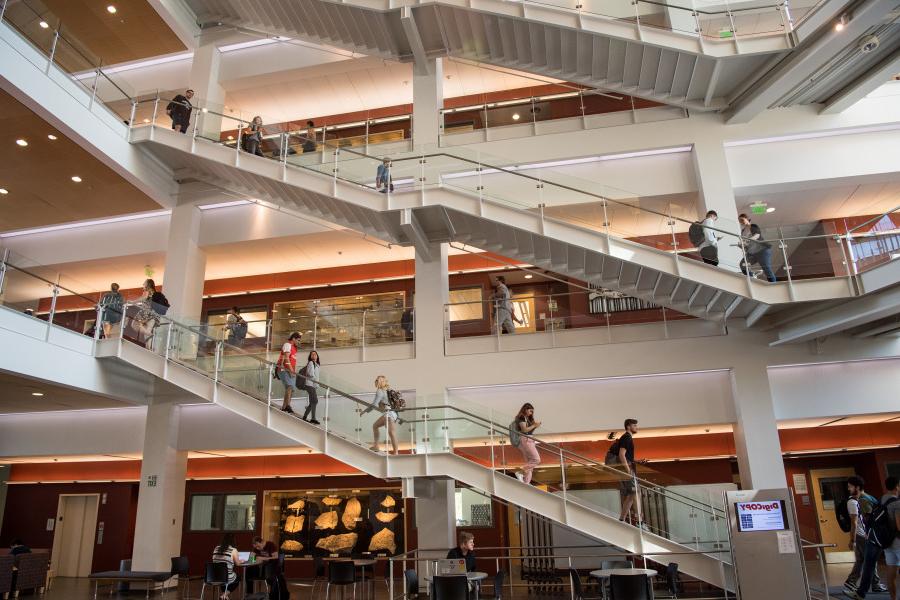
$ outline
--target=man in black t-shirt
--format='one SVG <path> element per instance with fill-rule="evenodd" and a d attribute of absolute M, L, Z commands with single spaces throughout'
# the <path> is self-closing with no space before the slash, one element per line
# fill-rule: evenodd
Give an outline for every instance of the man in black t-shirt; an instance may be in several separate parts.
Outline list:
<path fill-rule="evenodd" d="M 625 432 L 615 443 L 610 451 L 614 453 L 616 458 L 616 463 L 622 466 L 628 478 L 620 482 L 623 496 L 622 507 L 619 520 L 624 521 L 631 516 L 631 511 L 635 498 L 635 487 L 633 479 L 635 475 L 635 463 L 633 435 L 638 432 L 638 420 L 629 418 L 624 421 Z"/>

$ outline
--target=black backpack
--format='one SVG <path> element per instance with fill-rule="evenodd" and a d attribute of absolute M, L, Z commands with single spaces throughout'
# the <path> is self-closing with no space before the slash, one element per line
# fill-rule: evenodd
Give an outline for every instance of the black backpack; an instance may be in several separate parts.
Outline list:
<path fill-rule="evenodd" d="M 874 504 L 871 511 L 867 516 L 865 523 L 868 531 L 868 540 L 873 541 L 879 548 L 886 548 L 892 545 L 897 533 L 887 508 L 889 505 L 898 500 L 895 496 L 883 504 L 879 503 Z"/>
<path fill-rule="evenodd" d="M 238 320 L 232 326 L 231 330 L 234 338 L 240 340 L 242 340 L 246 338 L 248 331 L 248 325 L 246 321 L 239 317 L 238 316 Z"/>
<path fill-rule="evenodd" d="M 703 243 L 705 239 L 704 227 L 701 223 L 696 221 L 690 225 L 688 232 L 688 236 L 691 243 L 696 247 Z"/>
<path fill-rule="evenodd" d="M 162 292 L 154 292 L 151 297 L 151 301 L 152 307 L 155 312 L 160 315 L 165 315 L 170 307 L 170 303 L 169 302 Z"/>
<path fill-rule="evenodd" d="M 843 532 L 850 533 L 852 526 L 852 521 L 847 506 L 847 501 L 845 500 L 835 503 L 835 514 L 837 522 Z"/>

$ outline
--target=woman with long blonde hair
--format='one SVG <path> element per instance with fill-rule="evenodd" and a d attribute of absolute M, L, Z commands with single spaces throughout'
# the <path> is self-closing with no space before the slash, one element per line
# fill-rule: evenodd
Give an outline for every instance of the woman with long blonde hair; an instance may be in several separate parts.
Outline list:
<path fill-rule="evenodd" d="M 396 426 L 399 416 L 390 404 L 388 391 L 390 388 L 387 378 L 383 375 L 376 376 L 375 385 L 376 390 L 373 405 L 385 412 L 373 423 L 373 436 L 374 440 L 372 450 L 376 452 L 380 452 L 380 428 L 385 426 L 392 448 L 392 454 L 398 454 L 398 445 L 396 435 Z"/>

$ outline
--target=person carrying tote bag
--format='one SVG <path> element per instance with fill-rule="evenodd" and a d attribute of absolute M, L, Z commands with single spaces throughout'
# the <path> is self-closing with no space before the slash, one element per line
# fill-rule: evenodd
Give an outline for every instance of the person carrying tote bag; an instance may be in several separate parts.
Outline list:
<path fill-rule="evenodd" d="M 303 420 L 315 425 L 321 425 L 316 419 L 316 407 L 318 402 L 317 389 L 317 384 L 320 374 L 320 360 L 317 351 L 311 351 L 308 356 L 308 362 L 298 373 L 296 381 L 296 387 L 307 392 L 308 396 L 308 404 L 302 417 Z"/>

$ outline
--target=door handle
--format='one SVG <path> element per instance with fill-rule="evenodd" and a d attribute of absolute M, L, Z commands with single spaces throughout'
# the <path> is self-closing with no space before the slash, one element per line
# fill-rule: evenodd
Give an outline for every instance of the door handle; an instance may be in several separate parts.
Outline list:
<path fill-rule="evenodd" d="M 820 523 L 826 523 L 829 521 L 826 519 L 820 519 Z"/>

